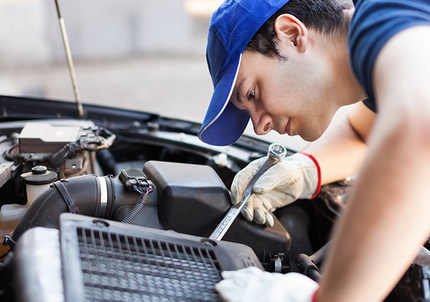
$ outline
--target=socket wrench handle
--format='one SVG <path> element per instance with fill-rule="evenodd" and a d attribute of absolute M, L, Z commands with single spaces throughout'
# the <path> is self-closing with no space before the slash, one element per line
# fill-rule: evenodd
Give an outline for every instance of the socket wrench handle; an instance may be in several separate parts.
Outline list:
<path fill-rule="evenodd" d="M 268 150 L 268 154 L 267 158 L 257 171 L 247 186 L 244 193 L 244 197 L 247 193 L 249 190 L 248 194 L 251 195 L 252 193 L 252 188 L 259 178 L 262 175 L 271 167 L 279 161 L 285 158 L 287 152 L 286 148 L 282 145 L 278 143 L 274 143 L 269 146 Z"/>
<path fill-rule="evenodd" d="M 209 237 L 209 239 L 216 240 L 221 240 L 239 214 L 248 202 L 249 199 L 252 194 L 252 190 L 254 185 L 261 175 L 263 175 L 268 169 L 281 160 L 285 157 L 287 152 L 286 148 L 282 145 L 278 143 L 274 143 L 269 146 L 268 150 L 268 154 L 267 158 L 257 171 L 251 180 L 248 184 L 245 190 L 242 198 L 239 204 L 230 207 L 227 213 L 222 220 Z"/>

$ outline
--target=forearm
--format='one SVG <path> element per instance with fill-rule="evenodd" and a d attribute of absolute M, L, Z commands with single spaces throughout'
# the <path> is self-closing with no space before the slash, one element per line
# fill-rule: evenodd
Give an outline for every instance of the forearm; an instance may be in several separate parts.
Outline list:
<path fill-rule="evenodd" d="M 335 240 L 329 258 L 326 263 L 319 302 L 354 301 L 381 301 L 401 276 L 416 254 L 419 243 L 427 238 L 430 227 L 428 216 L 430 212 L 430 204 L 427 199 L 428 192 L 427 188 L 430 177 L 430 161 L 426 159 L 429 154 L 417 154 L 411 155 L 410 145 L 406 139 L 402 142 L 386 143 L 381 142 L 369 151 L 369 156 L 360 174 L 347 208 L 336 231 Z M 416 175 L 422 175 L 418 180 Z"/>
<path fill-rule="evenodd" d="M 332 122 L 332 123 L 321 138 L 308 146 L 304 151 L 313 155 L 317 159 L 321 169 L 322 184 L 326 184 L 334 181 L 341 180 L 356 173 L 362 162 L 367 150 L 366 144 L 356 133 L 351 126 L 347 116 L 343 115 Z"/>

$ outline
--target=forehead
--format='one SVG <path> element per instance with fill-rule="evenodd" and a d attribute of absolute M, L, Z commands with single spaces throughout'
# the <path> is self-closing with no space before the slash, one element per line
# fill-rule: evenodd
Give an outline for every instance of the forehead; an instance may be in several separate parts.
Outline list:
<path fill-rule="evenodd" d="M 246 77 L 241 77 L 238 75 L 232 95 L 230 101 L 232 101 L 234 103 L 243 104 L 244 102 L 243 98 L 242 96 L 244 92 L 243 91 L 246 80 Z"/>
<path fill-rule="evenodd" d="M 239 68 L 238 74 L 235 85 L 234 89 L 237 90 L 246 89 L 248 85 L 252 85 L 252 82 L 256 81 L 256 79 L 260 77 L 268 74 L 273 67 L 273 64 L 269 64 L 269 61 L 274 58 L 264 56 L 264 55 L 254 51 L 243 51 L 242 57 Z"/>
<path fill-rule="evenodd" d="M 244 51 L 241 60 L 237 80 L 235 85 L 236 87 L 245 79 L 244 83 L 253 78 L 257 77 L 261 75 L 268 74 L 280 62 L 276 58 L 267 56 L 262 54 L 255 51 Z"/>
<path fill-rule="evenodd" d="M 255 54 L 253 54 L 253 52 L 248 51 L 244 51 L 241 59 L 237 77 L 234 87 L 235 90 L 241 89 L 246 85 L 249 80 L 250 79 L 255 76 L 256 72 L 255 65 L 256 67 L 256 61 Z"/>

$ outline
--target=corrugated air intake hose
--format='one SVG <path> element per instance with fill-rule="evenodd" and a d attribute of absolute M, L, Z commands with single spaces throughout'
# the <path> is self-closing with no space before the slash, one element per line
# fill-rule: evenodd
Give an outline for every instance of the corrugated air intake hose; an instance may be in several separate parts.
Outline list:
<path fill-rule="evenodd" d="M 12 237 L 15 241 L 27 230 L 36 226 L 55 228 L 59 229 L 59 217 L 61 213 L 70 212 L 88 216 L 110 219 L 120 207 L 128 207 L 132 208 L 143 198 L 135 192 L 126 189 L 119 179 L 109 176 L 100 177 L 93 175 L 85 175 L 57 181 L 48 189 L 35 199 L 16 227 Z M 156 198 L 155 194 L 152 198 Z"/>

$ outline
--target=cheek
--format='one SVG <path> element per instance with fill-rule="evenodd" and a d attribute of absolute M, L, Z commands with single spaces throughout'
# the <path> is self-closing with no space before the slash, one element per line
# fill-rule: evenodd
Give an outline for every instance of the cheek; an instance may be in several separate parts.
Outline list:
<path fill-rule="evenodd" d="M 288 105 L 285 98 L 281 92 L 273 90 L 271 90 L 270 93 L 265 94 L 262 99 L 260 103 L 262 111 L 266 112 L 272 115 L 281 115 L 286 112 L 288 111 Z"/>
<path fill-rule="evenodd" d="M 294 75 L 293 76 L 288 72 L 287 68 L 279 68 L 276 77 L 272 78 L 270 85 L 271 89 L 273 92 L 276 102 L 276 104 L 272 104 L 273 106 L 277 106 L 277 110 L 280 110 L 287 114 L 294 115 L 300 114 L 306 104 L 306 100 L 308 96 L 309 87 L 304 87 L 303 83 L 299 77 Z"/>
<path fill-rule="evenodd" d="M 288 113 L 291 109 L 291 92 L 287 88 L 286 84 L 279 77 L 278 79 L 268 82 L 265 88 L 264 92 L 262 91 L 261 99 L 262 106 L 265 111 L 276 115 Z"/>

